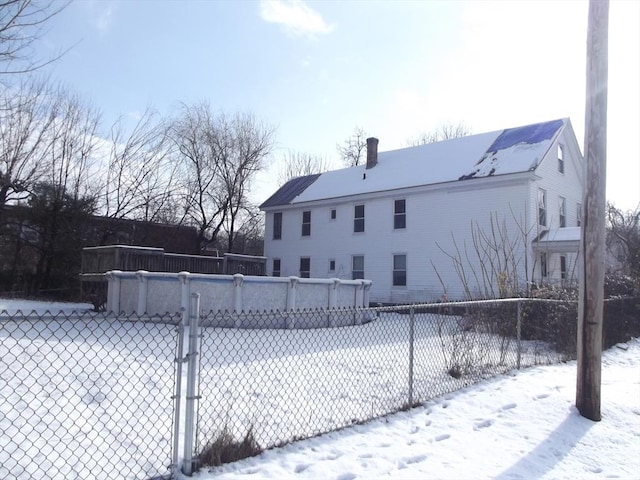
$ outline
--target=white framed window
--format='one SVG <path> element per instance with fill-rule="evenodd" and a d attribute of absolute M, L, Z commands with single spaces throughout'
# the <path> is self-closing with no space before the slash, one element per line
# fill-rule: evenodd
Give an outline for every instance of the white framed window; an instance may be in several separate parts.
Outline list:
<path fill-rule="evenodd" d="M 540 271 L 541 277 L 542 279 L 546 279 L 548 275 L 548 265 L 547 261 L 548 261 L 546 252 L 541 252 L 540 255 Z"/>
<path fill-rule="evenodd" d="M 566 199 L 563 197 L 559 197 L 559 225 L 562 229 L 562 227 L 566 227 Z"/>
<path fill-rule="evenodd" d="M 580 227 L 582 223 L 582 205 L 581 203 L 577 203 L 576 208 L 576 226 Z"/>
<path fill-rule="evenodd" d="M 564 174 L 565 170 L 564 151 L 564 147 L 562 144 L 558 144 L 558 172 Z"/>
<path fill-rule="evenodd" d="M 365 205 L 355 205 L 354 210 L 354 232 L 365 232 Z"/>
<path fill-rule="evenodd" d="M 352 279 L 364 279 L 364 255 L 352 255 Z"/>
<path fill-rule="evenodd" d="M 282 212 L 275 212 L 273 216 L 273 239 L 281 239 L 282 237 Z"/>
<path fill-rule="evenodd" d="M 539 225 L 543 226 L 547 226 L 547 200 L 546 191 L 543 189 L 538 189 L 538 202 L 537 200 L 538 207 L 538 221 Z"/>
<path fill-rule="evenodd" d="M 393 286 L 407 286 L 407 258 L 406 254 L 393 254 Z"/>
<path fill-rule="evenodd" d="M 300 277 L 303 278 L 310 278 L 310 257 L 301 257 L 300 260 Z"/>
<path fill-rule="evenodd" d="M 394 200 L 394 229 L 406 229 L 406 199 Z"/>
<path fill-rule="evenodd" d="M 561 257 L 560 255 L 560 269 L 561 277 L 562 281 L 567 279 L 567 260 L 566 256 L 562 255 Z"/>
<path fill-rule="evenodd" d="M 329 271 L 334 272 L 336 268 L 336 263 L 335 259 L 330 259 L 329 262 Z"/>
<path fill-rule="evenodd" d="M 310 236 L 311 230 L 311 211 L 303 211 L 302 222 L 302 233 L 301 231 L 302 236 Z"/>
<path fill-rule="evenodd" d="M 331 220 L 335 220 L 337 217 L 337 210 L 335 209 L 331 209 L 330 212 L 330 218 Z"/>
<path fill-rule="evenodd" d="M 281 275 L 281 259 L 277 258 L 274 258 L 272 262 L 272 276 L 276 277 L 280 277 Z"/>

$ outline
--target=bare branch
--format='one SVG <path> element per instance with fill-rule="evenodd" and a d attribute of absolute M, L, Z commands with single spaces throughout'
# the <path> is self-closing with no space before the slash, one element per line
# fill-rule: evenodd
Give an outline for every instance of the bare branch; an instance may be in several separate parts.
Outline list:
<path fill-rule="evenodd" d="M 325 158 L 313 155 L 308 153 L 296 152 L 290 150 L 283 158 L 283 162 L 277 174 L 278 183 L 280 187 L 293 178 L 320 173 L 327 171 L 331 168 L 330 163 Z"/>
<path fill-rule="evenodd" d="M 35 42 L 42 37 L 44 25 L 50 21 L 69 5 L 70 1 L 65 2 L 33 0 L 6 0 L 0 3 L 0 78 L 4 75 L 9 75 L 32 72 L 59 59 L 66 51 L 62 52 L 47 60 L 38 60 L 33 49 Z"/>
<path fill-rule="evenodd" d="M 362 159 L 364 151 L 366 153 L 366 141 L 367 135 L 361 127 L 355 127 L 353 134 L 341 145 L 336 143 L 336 148 L 342 159 L 345 166 L 350 167 L 359 165 Z"/>
<path fill-rule="evenodd" d="M 418 146 L 466 136 L 470 135 L 472 132 L 471 128 L 463 122 L 454 123 L 450 122 L 444 122 L 434 129 L 434 130 L 420 134 L 416 137 L 408 140 L 407 143 L 408 146 Z"/>

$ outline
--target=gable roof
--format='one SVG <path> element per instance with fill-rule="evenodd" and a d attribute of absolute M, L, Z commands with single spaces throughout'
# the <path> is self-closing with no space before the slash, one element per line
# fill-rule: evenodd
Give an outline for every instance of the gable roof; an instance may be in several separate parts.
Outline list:
<path fill-rule="evenodd" d="M 363 165 L 297 178 L 290 181 L 273 194 L 260 208 L 289 205 L 304 202 L 449 182 L 462 181 L 476 178 L 525 172 L 535 170 L 564 126 L 568 123 L 568 119 L 560 119 L 530 125 L 463 137 L 419 146 L 378 153 L 378 163 L 372 168 L 368 169 Z"/>

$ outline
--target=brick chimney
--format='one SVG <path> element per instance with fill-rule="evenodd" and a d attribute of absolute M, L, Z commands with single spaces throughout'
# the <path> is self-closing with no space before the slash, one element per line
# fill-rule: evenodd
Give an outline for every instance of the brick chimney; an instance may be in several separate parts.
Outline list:
<path fill-rule="evenodd" d="M 367 154 L 366 169 L 373 168 L 377 163 L 377 157 L 378 139 L 373 137 L 366 139 L 367 145 Z"/>

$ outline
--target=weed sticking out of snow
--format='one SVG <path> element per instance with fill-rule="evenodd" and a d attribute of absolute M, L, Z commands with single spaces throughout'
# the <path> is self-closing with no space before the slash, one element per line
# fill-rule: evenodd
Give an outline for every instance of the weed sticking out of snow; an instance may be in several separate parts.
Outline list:
<path fill-rule="evenodd" d="M 223 464 L 237 461 L 246 458 L 259 455 L 263 450 L 257 442 L 253 432 L 253 427 L 250 427 L 242 440 L 237 440 L 226 426 L 214 440 L 205 446 L 198 456 L 196 462 L 201 466 L 219 466 Z"/>

